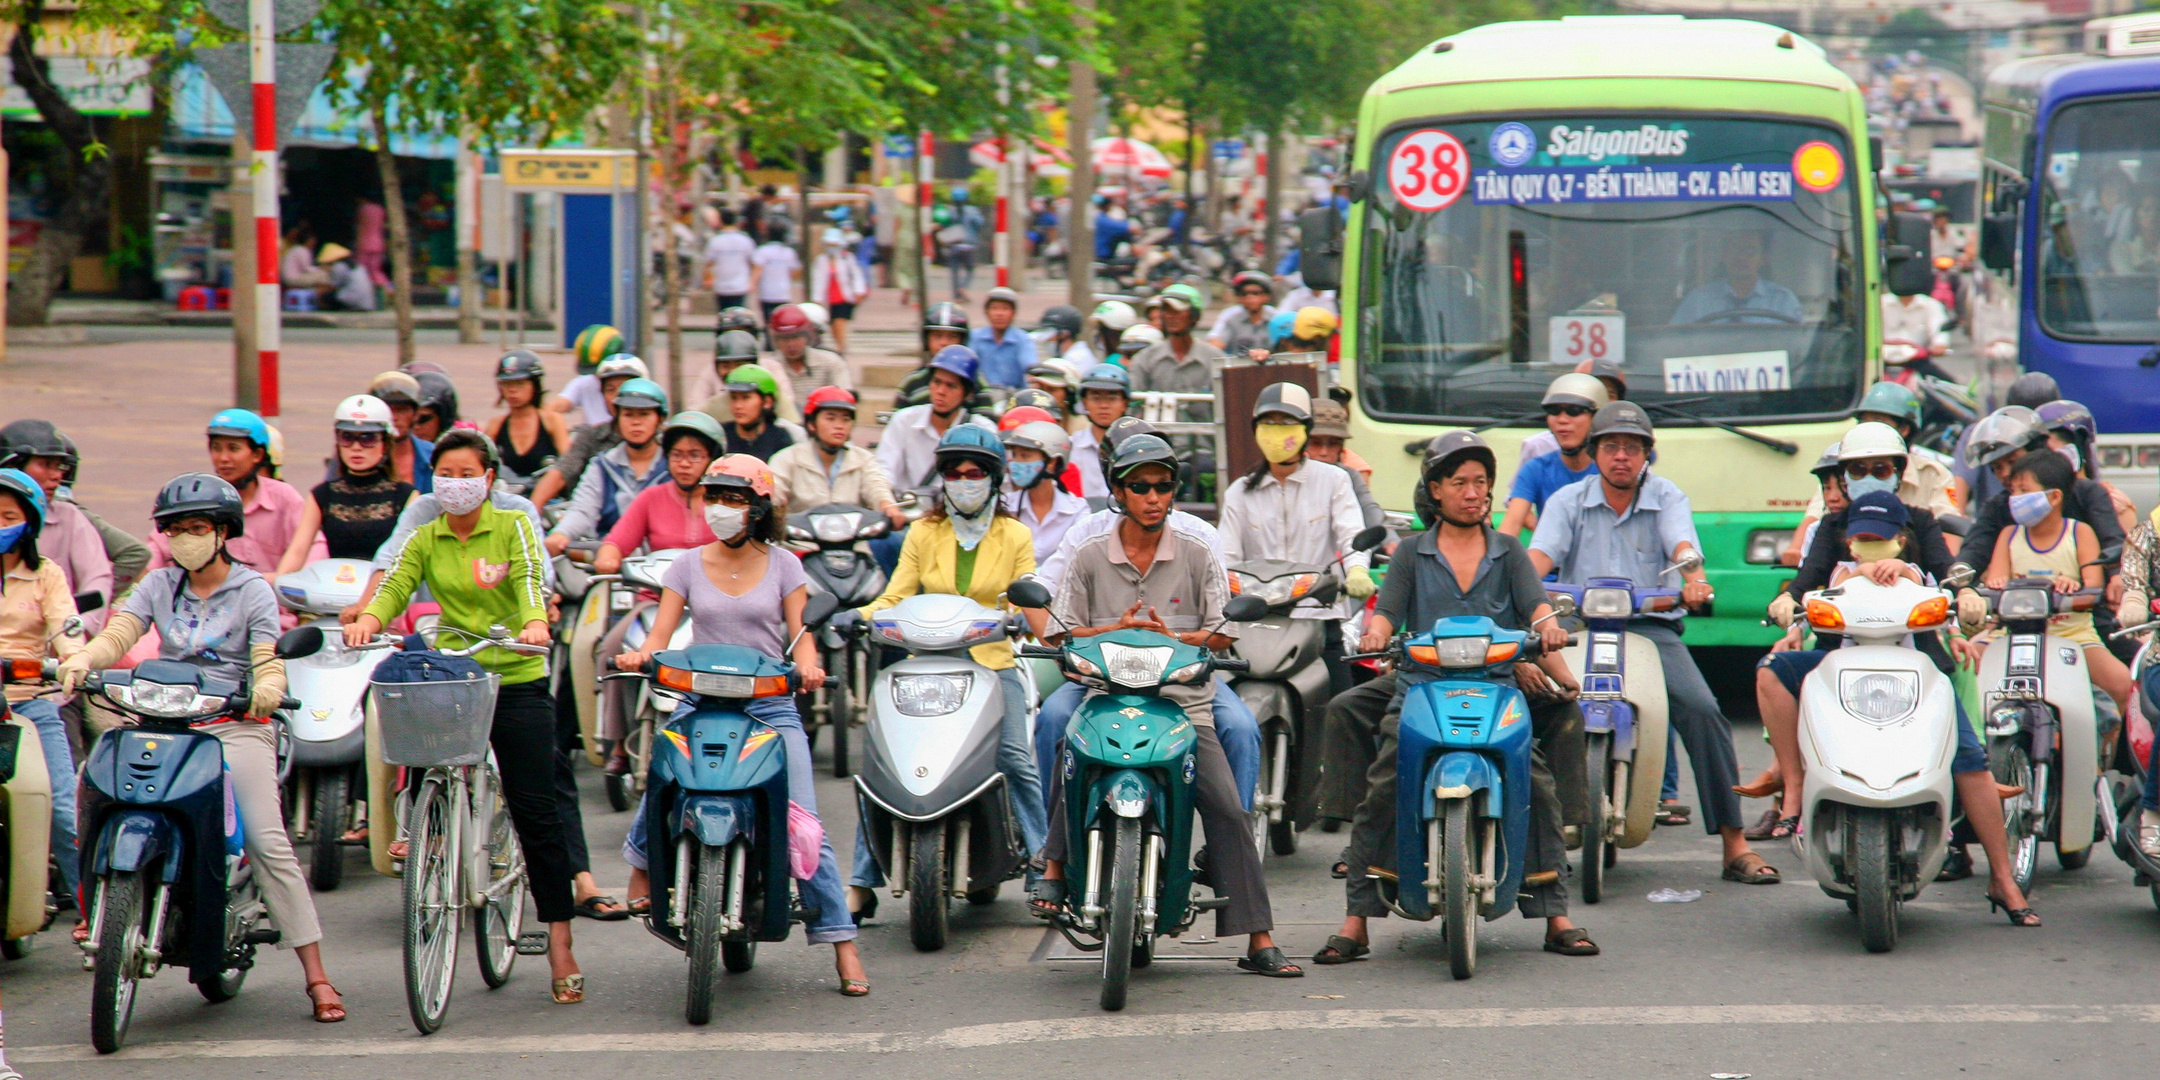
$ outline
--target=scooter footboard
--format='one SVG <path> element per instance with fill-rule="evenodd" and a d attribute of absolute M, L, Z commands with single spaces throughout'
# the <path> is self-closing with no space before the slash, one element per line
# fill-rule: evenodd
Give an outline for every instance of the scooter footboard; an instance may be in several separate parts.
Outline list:
<path fill-rule="evenodd" d="M 44 881 L 52 815 L 52 795 L 49 776 L 38 735 L 29 722 L 18 716 L 1 721 L 17 729 L 13 776 L 5 785 L 6 828 L 11 840 L 9 882 L 39 882 L 41 887 L 9 889 L 7 910 L 0 913 L 5 926 L 5 939 L 12 940 L 36 933 L 45 924 Z"/>

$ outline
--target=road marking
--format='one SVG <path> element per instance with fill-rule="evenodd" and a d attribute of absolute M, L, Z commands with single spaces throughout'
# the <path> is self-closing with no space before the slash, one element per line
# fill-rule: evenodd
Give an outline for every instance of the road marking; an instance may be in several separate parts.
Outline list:
<path fill-rule="evenodd" d="M 1147 1016 L 1112 1015 L 959 1026 L 931 1032 L 854 1033 L 693 1031 L 348 1040 L 255 1040 L 143 1044 L 110 1056 L 115 1061 L 146 1060 L 605 1053 L 711 1053 L 715 1052 L 886 1053 L 968 1049 L 1109 1038 L 1184 1037 L 1296 1030 L 1583 1027 L 1596 1026 L 2160 1023 L 2160 1005 L 2079 1005 L 2033 1006 L 1990 1004 L 1913 1006 L 1779 1004 L 1427 1010 L 1334 1009 Z M 91 1047 L 72 1045 L 17 1048 L 14 1059 L 27 1063 L 100 1060 Z"/>

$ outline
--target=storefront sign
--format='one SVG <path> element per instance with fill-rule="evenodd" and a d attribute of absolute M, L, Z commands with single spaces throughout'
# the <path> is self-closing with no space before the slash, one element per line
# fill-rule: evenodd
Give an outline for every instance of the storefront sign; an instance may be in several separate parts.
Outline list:
<path fill-rule="evenodd" d="M 611 189 L 618 185 L 617 171 L 624 155 L 578 151 L 505 151 L 502 155 L 502 176 L 506 185 L 512 187 L 556 188 L 594 188 Z"/>
<path fill-rule="evenodd" d="M 149 60 L 129 57 L 52 56 L 47 59 L 47 72 L 54 86 L 80 112 L 93 115 L 147 115 L 152 107 Z M 36 119 L 39 114 L 29 95 L 12 79 L 12 63 L 5 57 L 0 60 L 0 116 Z"/>

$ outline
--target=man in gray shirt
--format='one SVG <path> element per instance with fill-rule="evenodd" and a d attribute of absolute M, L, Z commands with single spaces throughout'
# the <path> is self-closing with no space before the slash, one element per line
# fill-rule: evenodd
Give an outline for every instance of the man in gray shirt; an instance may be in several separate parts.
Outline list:
<path fill-rule="evenodd" d="M 1134 392 L 1213 393 L 1213 374 L 1227 356 L 1222 350 L 1192 335 L 1199 314 L 1187 297 L 1173 291 L 1156 298 L 1162 309 L 1162 328 L 1166 339 L 1135 354 L 1127 363 Z M 1203 422 L 1213 419 L 1209 404 L 1194 403 L 1180 408 L 1181 419 Z"/>

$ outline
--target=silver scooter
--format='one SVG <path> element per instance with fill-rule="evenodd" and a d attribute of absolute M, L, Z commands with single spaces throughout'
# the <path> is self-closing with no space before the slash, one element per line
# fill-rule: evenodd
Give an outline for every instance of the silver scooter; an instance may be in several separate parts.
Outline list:
<path fill-rule="evenodd" d="M 917 950 L 936 951 L 947 943 L 949 901 L 960 896 L 977 905 L 993 904 L 1003 882 L 1020 874 L 1027 860 L 1006 780 L 997 763 L 1004 712 L 1004 686 L 996 673 L 972 660 L 968 648 L 1009 638 L 1008 615 L 956 594 L 920 594 L 876 615 L 869 626 L 870 643 L 907 649 L 911 657 L 880 671 L 871 696 L 862 767 L 855 778 L 864 829 L 869 829 L 868 848 L 891 883 L 894 897 L 910 897 L 910 937 Z"/>
<path fill-rule="evenodd" d="M 279 603 L 304 618 L 302 625 L 321 628 L 326 643 L 319 651 L 287 661 L 288 693 L 300 702 L 288 726 L 291 743 L 291 767 L 283 788 L 289 832 L 295 844 L 311 844 L 310 885 L 316 891 L 333 891 L 343 881 L 345 834 L 365 821 L 367 806 L 364 761 L 366 704 L 372 672 L 388 653 L 345 649 L 338 620 L 339 611 L 359 601 L 372 570 L 368 561 L 323 558 L 277 580 Z"/>

